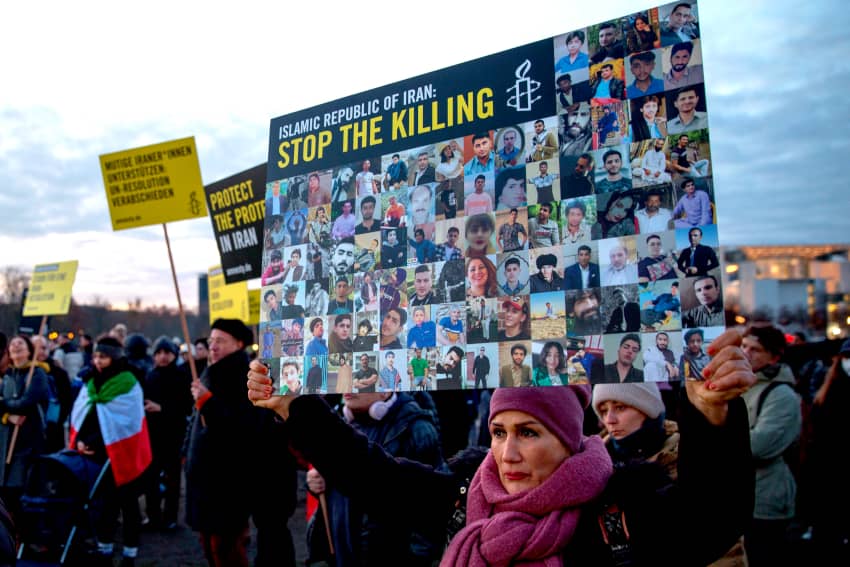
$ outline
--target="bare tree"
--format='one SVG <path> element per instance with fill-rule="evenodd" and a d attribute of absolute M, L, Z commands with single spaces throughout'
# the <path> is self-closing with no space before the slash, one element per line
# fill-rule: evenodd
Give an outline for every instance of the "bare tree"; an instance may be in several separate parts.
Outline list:
<path fill-rule="evenodd" d="M 20 266 L 5 266 L 0 271 L 0 282 L 2 285 L 0 298 L 5 303 L 15 305 L 21 303 L 24 291 L 27 287 L 31 279 L 31 272 Z"/>

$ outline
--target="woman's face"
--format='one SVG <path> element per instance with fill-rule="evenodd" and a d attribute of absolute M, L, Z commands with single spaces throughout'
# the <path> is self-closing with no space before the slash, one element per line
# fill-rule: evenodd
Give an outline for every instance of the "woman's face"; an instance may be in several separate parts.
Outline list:
<path fill-rule="evenodd" d="M 646 101 L 643 105 L 641 109 L 644 118 L 648 121 L 652 121 L 654 120 L 658 110 L 658 103 L 654 101 Z"/>
<path fill-rule="evenodd" d="M 524 185 L 521 180 L 511 178 L 507 180 L 502 190 L 499 202 L 507 208 L 518 208 L 524 206 L 526 202 L 526 197 Z"/>
<path fill-rule="evenodd" d="M 609 210 L 608 217 L 610 221 L 618 222 L 624 219 L 627 215 L 633 204 L 633 201 L 631 197 L 624 197 L 617 199 Z"/>
<path fill-rule="evenodd" d="M 545 363 L 546 367 L 550 370 L 557 370 L 559 367 L 560 359 L 558 351 L 556 347 L 552 346 L 548 350 L 545 357 Z"/>
<path fill-rule="evenodd" d="M 21 364 L 30 358 L 29 350 L 26 341 L 19 337 L 14 337 L 9 343 L 8 349 L 10 358 L 14 364 L 19 365 Z"/>
<path fill-rule="evenodd" d="M 638 31 L 645 32 L 650 30 L 650 27 L 646 21 L 641 18 L 636 18 L 634 26 Z"/>
<path fill-rule="evenodd" d="M 94 352 L 92 356 L 92 361 L 94 365 L 98 371 L 102 372 L 112 364 L 112 358 L 100 352 Z"/>
<path fill-rule="evenodd" d="M 508 494 L 515 494 L 539 486 L 570 456 L 570 452 L 554 434 L 532 415 L 516 410 L 502 411 L 494 417 L 490 425 L 491 447 L 503 487 Z"/>
<path fill-rule="evenodd" d="M 491 234 L 491 230 L 483 225 L 478 225 L 468 231 L 466 235 L 469 248 L 476 251 L 485 252 L 488 246 Z"/>
<path fill-rule="evenodd" d="M 451 145 L 447 145 L 443 148 L 442 153 L 442 155 L 449 159 L 453 157 L 453 151 Z"/>
<path fill-rule="evenodd" d="M 619 440 L 637 431 L 643 424 L 646 417 L 640 410 L 621 402 L 614 400 L 611 400 L 601 403 L 598 408 L 604 425 L 609 433 L 615 440 Z"/>
<path fill-rule="evenodd" d="M 486 286 L 488 277 L 487 269 L 483 261 L 479 259 L 474 259 L 469 262 L 467 270 L 467 277 L 474 288 L 483 288 Z"/>

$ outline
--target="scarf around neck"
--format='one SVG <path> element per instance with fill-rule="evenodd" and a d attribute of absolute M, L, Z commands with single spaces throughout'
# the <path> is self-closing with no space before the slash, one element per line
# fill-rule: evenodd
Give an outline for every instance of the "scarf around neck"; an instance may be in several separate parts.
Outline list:
<path fill-rule="evenodd" d="M 514 494 L 508 494 L 503 487 L 492 451 L 488 454 L 476 473 L 470 486 L 467 504 L 467 525 L 452 540 L 440 563 L 441 567 L 460 565 L 475 567 L 516 564 L 535 566 L 562 567 L 561 555 L 570 542 L 577 528 L 580 516 L 580 508 L 601 495 L 613 471 L 612 463 L 601 439 L 597 436 L 584 438 L 584 449 L 568 458 L 540 486 Z"/>

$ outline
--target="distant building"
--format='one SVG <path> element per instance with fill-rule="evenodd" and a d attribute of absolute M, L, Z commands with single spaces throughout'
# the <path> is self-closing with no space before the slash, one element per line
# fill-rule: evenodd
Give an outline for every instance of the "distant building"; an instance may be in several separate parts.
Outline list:
<path fill-rule="evenodd" d="M 725 305 L 740 316 L 739 321 L 755 316 L 769 318 L 787 328 L 797 326 L 821 332 L 831 338 L 847 336 L 850 327 L 850 244 L 838 245 L 758 246 L 720 247 L 724 262 L 723 284 Z"/>

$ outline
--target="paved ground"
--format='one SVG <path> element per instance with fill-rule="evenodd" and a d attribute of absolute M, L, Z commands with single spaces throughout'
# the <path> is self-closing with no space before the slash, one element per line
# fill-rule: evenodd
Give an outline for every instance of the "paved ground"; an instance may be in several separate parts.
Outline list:
<path fill-rule="evenodd" d="M 196 533 L 182 524 L 175 533 L 142 533 L 139 554 L 136 563 L 137 567 L 203 567 L 207 565 Z M 299 484 L 298 503 L 295 514 L 290 518 L 289 525 L 296 548 L 297 566 L 304 567 L 306 558 L 305 535 L 306 525 L 304 508 L 306 500 L 304 473 L 299 471 Z M 18 565 L 24 567 L 29 566 L 46 565 L 46 563 L 25 560 L 33 555 L 28 553 Z M 253 558 L 255 551 L 253 538 L 248 557 Z M 85 561 L 77 560 L 72 563 L 65 562 L 72 565 L 85 565 Z M 115 561 L 117 566 L 121 551 L 116 550 Z M 181 507 L 180 518 L 183 519 L 183 503 L 181 498 Z M 71 548 L 83 549 L 78 546 L 86 542 L 80 542 Z"/>

